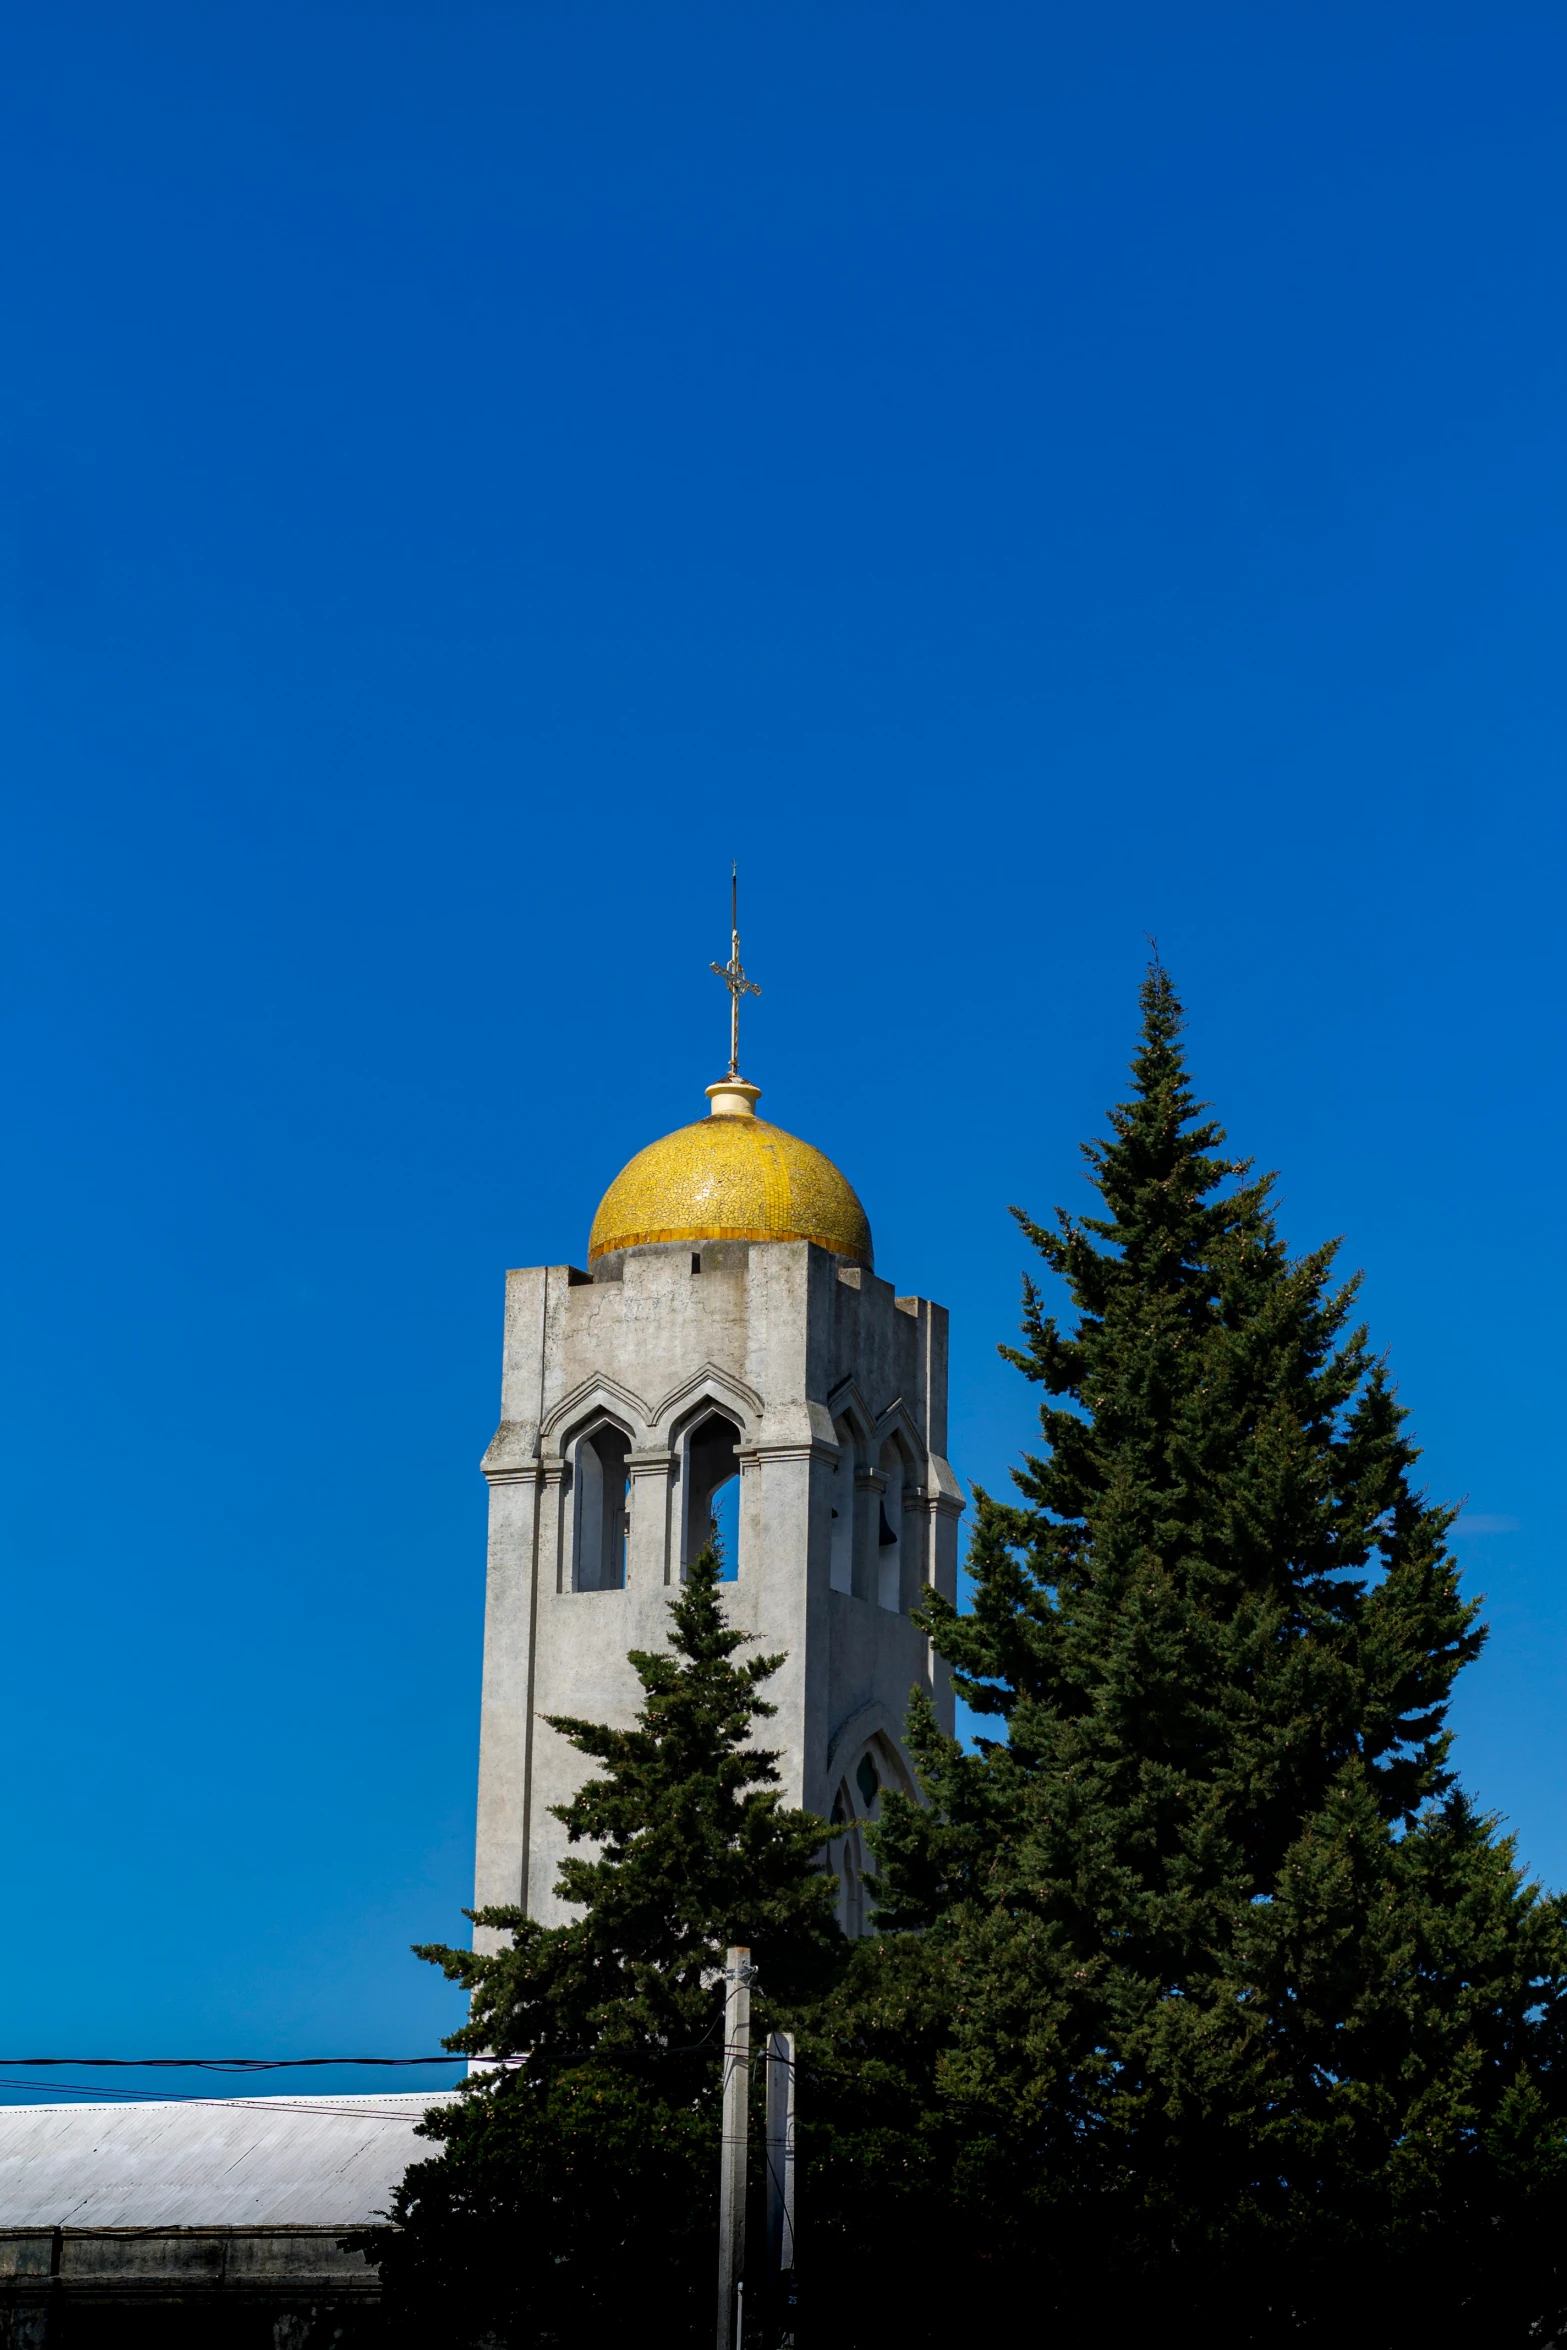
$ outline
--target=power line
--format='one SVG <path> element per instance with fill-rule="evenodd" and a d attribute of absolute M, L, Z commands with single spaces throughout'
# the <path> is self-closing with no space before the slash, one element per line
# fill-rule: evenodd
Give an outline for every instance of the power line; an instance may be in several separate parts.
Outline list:
<path fill-rule="evenodd" d="M 129 2059 L 46 2056 L 0 2057 L 0 2067 L 96 2069 L 100 2068 L 197 2069 L 241 2074 L 282 2069 L 340 2066 L 404 2067 L 428 2065 L 462 2065 L 469 2061 L 465 2055 L 447 2052 L 439 2055 L 406 2057 L 328 2056 L 293 2059 L 185 2058 Z"/>
<path fill-rule="evenodd" d="M 348 2067 L 404 2068 L 434 2065 L 453 2066 L 479 2065 L 488 2070 L 521 2069 L 531 2061 L 548 2064 L 599 2056 L 612 2059 L 619 2055 L 686 2054 L 705 2048 L 722 2024 L 721 2014 L 700 2038 L 687 2044 L 654 2044 L 635 2050 L 601 2046 L 554 2052 L 539 2060 L 516 2054 L 469 2056 L 460 2052 L 404 2057 L 366 2056 L 316 2056 L 305 2058 L 125 2058 L 33 2055 L 10 2058 L 0 2056 L 0 2069 L 181 2069 L 247 2075 L 285 2069 Z"/>
<path fill-rule="evenodd" d="M 244 2077 L 280 2070 L 343 2067 L 407 2068 L 433 2065 L 478 2068 L 480 2075 L 529 2071 L 541 2076 L 564 2065 L 596 2058 L 611 2061 L 697 2053 L 708 2046 L 724 2021 L 721 2013 L 697 2041 L 681 2044 L 656 2044 L 638 2049 L 598 2046 L 524 2054 L 483 2055 L 471 2058 L 459 2053 L 405 2057 L 358 2056 L 293 2058 L 128 2058 L 42 2056 L 0 2057 L 0 2071 L 133 2069 L 198 2070 Z M 75 2093 L 90 2097 L 109 2096 L 110 2089 L 93 2084 L 24 2081 L 13 2078 L 0 2081 L 0 2087 L 55 2094 Z M 189 2103 L 228 2101 L 182 2098 L 179 2093 L 125 2088 L 116 2093 L 122 2098 Z"/>

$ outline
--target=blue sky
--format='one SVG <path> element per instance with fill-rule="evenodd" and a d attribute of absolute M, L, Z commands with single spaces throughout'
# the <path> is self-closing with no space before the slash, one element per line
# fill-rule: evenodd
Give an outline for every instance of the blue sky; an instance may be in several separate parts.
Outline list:
<path fill-rule="evenodd" d="M 483 1533 L 504 1266 L 581 1257 L 597 1196 L 633 1149 L 697 1112 L 723 1057 L 727 869 L 741 860 L 747 961 L 764 986 L 745 1053 L 768 1113 L 840 1159 L 872 1214 L 880 1269 L 953 1309 L 956 1466 L 995 1483 L 1030 1431 L 1030 1396 L 993 1350 L 1013 1329 L 1022 1252 L 1005 1204 L 1084 1203 L 1077 1147 L 1120 1091 L 1149 932 L 1187 998 L 1195 1072 L 1241 1149 L 1278 1168 L 1291 1241 L 1341 1233 L 1441 1495 L 1470 1497 L 1463 1554 L 1494 1631 L 1456 1706 L 1462 1771 L 1550 1881 L 1566 1881 L 1567 1629 L 1550 1469 L 1561 1413 L 1559 908 L 1567 602 L 1567 22 L 1546 5 L 766 5 L 87 5 L 13 12 L 0 43 L 0 709 L 4 786 L 0 1523 L 10 1664 L 0 1735 L 12 1843 L 0 2013 L 17 2054 L 420 2052 L 456 2012 L 407 1944 L 460 1931 L 470 1869 Z"/>

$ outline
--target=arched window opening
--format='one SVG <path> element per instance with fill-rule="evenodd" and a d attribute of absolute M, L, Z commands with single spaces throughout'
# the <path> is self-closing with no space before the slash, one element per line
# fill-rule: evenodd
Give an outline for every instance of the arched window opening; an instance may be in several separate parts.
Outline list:
<path fill-rule="evenodd" d="M 579 1591 L 618 1589 L 625 1587 L 629 1504 L 628 1437 L 619 1429 L 607 1424 L 578 1440 L 574 1463 L 576 1551 L 574 1586 Z"/>
<path fill-rule="evenodd" d="M 865 1853 L 859 1824 L 846 1782 L 839 1787 L 831 1809 L 830 1824 L 841 1831 L 829 1847 L 832 1870 L 838 1881 L 837 1920 L 842 1932 L 853 1939 L 863 1933 L 865 1910 L 864 1895 Z"/>
<path fill-rule="evenodd" d="M 879 1467 L 885 1481 L 880 1504 L 877 1564 L 877 1596 L 879 1605 L 892 1612 L 900 1611 L 902 1603 L 902 1547 L 904 1469 L 901 1450 L 894 1440 L 883 1446 Z"/>
<path fill-rule="evenodd" d="M 729 1418 L 715 1413 L 702 1420 L 691 1432 L 686 1442 L 682 1476 L 685 1487 L 683 1565 L 689 1565 L 716 1535 L 722 1555 L 721 1580 L 734 1581 L 739 1573 L 739 1430 Z"/>
<path fill-rule="evenodd" d="M 830 1588 L 843 1593 L 853 1593 L 856 1455 L 852 1432 L 844 1422 L 836 1422 L 835 1433 L 840 1450 L 830 1481 L 831 1507 L 831 1537 L 829 1575 Z"/>
<path fill-rule="evenodd" d="M 740 1478 L 736 1472 L 716 1488 L 711 1501 L 711 1522 L 722 1560 L 720 1579 L 726 1581 L 738 1579 L 738 1567 Z"/>
<path fill-rule="evenodd" d="M 852 1938 L 867 1932 L 871 1914 L 867 1882 L 874 1874 L 874 1865 L 864 1833 L 865 1826 L 878 1818 L 884 1778 L 869 1747 L 840 1782 L 831 1807 L 830 1824 L 841 1831 L 829 1847 L 830 1864 L 838 1883 L 837 1917 L 842 1931 Z"/>

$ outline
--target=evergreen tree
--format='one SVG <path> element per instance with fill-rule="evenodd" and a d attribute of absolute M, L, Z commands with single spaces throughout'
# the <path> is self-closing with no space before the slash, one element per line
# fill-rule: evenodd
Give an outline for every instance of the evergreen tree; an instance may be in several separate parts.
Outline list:
<path fill-rule="evenodd" d="M 511 1937 L 496 1955 L 431 1945 L 418 1951 L 471 1994 L 470 2022 L 445 2045 L 522 2062 L 469 2081 L 458 2104 L 432 2110 L 421 2127 L 443 2150 L 409 2171 L 396 2193 L 391 2227 L 355 2239 L 380 2263 L 394 2335 L 449 2344 L 541 2345 L 615 2338 L 671 2344 L 710 2339 L 714 2291 L 723 1997 L 718 1971 L 730 1943 L 750 1944 L 760 1975 L 756 2011 L 823 1995 L 843 1957 L 830 1877 L 820 1865 L 825 1823 L 779 1802 L 775 1753 L 749 1744 L 755 1722 L 777 1710 L 758 1693 L 783 1657 L 736 1658 L 750 1637 L 724 1622 L 716 1546 L 695 1563 L 670 1609 L 669 1653 L 631 1652 L 644 1701 L 630 1730 L 556 1717 L 551 1725 L 602 1767 L 558 1813 L 581 1852 L 564 1860 L 558 1890 L 582 1916 L 548 1928 L 510 1907 L 478 1912 L 474 1921 Z"/>
<path fill-rule="evenodd" d="M 1086 1155 L 1104 1213 L 1044 1227 L 1013 1211 L 1076 1311 L 1066 1330 L 1026 1281 L 1022 1348 L 1002 1350 L 1043 1392 L 1043 1449 L 1016 1472 L 1017 1500 L 978 1494 L 968 1610 L 926 1593 L 926 1622 L 969 1704 L 1005 1730 L 968 1755 L 917 1704 L 911 1730 L 931 1808 L 890 1799 L 878 1833 L 880 1927 L 897 1931 L 857 1954 L 849 1988 L 819 2020 L 803 2090 L 821 2116 L 810 2205 L 831 2217 L 832 2293 L 846 2345 L 882 2332 L 904 2262 L 922 2274 L 895 2314 L 911 2339 L 934 2338 L 1003 2298 L 1113 2340 L 1200 2324 L 1208 2342 L 1543 2340 L 1563 2313 L 1562 1907 L 1521 1881 L 1510 1844 L 1460 1794 L 1449 1766 L 1448 1695 L 1483 1638 L 1446 1543 L 1455 1513 L 1417 1492 L 1404 1416 L 1325 1246 L 1291 1262 L 1272 1219 L 1271 1180 L 1230 1158 L 1187 1083 L 1173 986 L 1157 962 L 1147 977 L 1131 1097 Z M 856 2292 L 871 2224 L 883 2245 L 875 2294 Z"/>

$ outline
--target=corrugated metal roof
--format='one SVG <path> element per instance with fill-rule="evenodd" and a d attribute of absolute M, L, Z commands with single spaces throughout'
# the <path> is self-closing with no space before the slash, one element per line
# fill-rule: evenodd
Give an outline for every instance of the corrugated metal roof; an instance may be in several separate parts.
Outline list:
<path fill-rule="evenodd" d="M 0 2227 L 119 2227 L 361 2224 L 385 2212 L 393 2188 L 408 2165 L 437 2151 L 413 2131 L 423 2112 L 453 2095 L 422 2094 L 92 2105 L 0 2107 Z"/>

